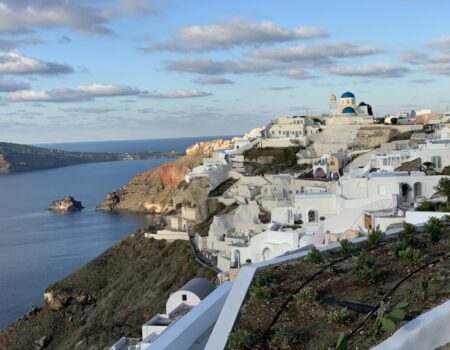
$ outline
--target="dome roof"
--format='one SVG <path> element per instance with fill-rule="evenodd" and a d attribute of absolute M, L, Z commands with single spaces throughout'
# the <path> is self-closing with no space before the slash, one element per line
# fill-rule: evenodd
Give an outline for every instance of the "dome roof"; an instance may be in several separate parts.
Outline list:
<path fill-rule="evenodd" d="M 344 114 L 356 114 L 356 112 L 354 108 L 350 106 L 348 106 L 346 107 L 342 110 L 343 115 Z"/>
<path fill-rule="evenodd" d="M 352 92 L 346 91 L 348 92 L 344 92 L 341 96 L 341 98 L 355 98 L 355 96 Z"/>

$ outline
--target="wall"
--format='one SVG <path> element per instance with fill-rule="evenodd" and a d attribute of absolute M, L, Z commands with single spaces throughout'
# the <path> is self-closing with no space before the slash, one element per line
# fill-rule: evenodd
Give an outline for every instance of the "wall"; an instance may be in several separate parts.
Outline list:
<path fill-rule="evenodd" d="M 429 217 L 434 217 L 441 218 L 447 215 L 450 215 L 450 213 L 436 212 L 413 211 L 412 211 L 408 211 L 405 213 L 406 215 L 405 221 L 412 224 L 417 224 L 428 221 Z"/>

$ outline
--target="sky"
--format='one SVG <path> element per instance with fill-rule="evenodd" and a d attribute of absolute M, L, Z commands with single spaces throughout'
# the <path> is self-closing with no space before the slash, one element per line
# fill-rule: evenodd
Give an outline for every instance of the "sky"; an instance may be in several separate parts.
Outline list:
<path fill-rule="evenodd" d="M 376 115 L 393 114 L 401 110 L 429 108 L 440 113 L 450 109 L 450 0 L 311 1 L 285 0 L 75 0 L 0 0 L 0 141 L 30 144 L 60 142 L 115 140 L 242 134 L 253 128 L 263 126 L 278 115 L 313 115 L 327 112 L 329 95 L 352 91 L 357 99 L 371 104 Z"/>

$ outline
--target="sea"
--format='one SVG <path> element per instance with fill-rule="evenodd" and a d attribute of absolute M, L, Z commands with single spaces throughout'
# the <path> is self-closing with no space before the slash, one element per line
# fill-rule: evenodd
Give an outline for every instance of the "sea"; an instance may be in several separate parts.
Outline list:
<path fill-rule="evenodd" d="M 124 185 L 134 176 L 173 159 L 155 159 L 151 160 L 121 161 L 86 164 L 59 168 L 4 175 L 0 175 L 0 329 L 4 328 L 28 311 L 34 305 L 42 306 L 44 290 L 51 284 L 67 276 L 91 260 L 119 240 L 129 235 L 152 220 L 152 216 L 144 216 L 97 212 L 94 207 L 100 203 L 108 192 Z M 183 151 L 189 146 L 197 142 L 215 139 L 220 137 L 209 137 L 99 142 L 85 142 L 36 145 L 43 147 L 50 147 L 70 151 L 105 152 Z M 55 213 L 45 210 L 53 201 L 66 195 L 72 195 L 75 199 L 80 200 L 85 208 L 80 212 L 71 214 Z M 228 138 L 232 136 L 222 136 L 219 138 Z"/>

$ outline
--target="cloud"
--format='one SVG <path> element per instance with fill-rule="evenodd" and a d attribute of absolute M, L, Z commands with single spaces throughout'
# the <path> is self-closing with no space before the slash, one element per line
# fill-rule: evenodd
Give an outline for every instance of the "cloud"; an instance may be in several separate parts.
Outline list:
<path fill-rule="evenodd" d="M 65 36 L 63 36 L 58 40 L 58 44 L 68 44 L 72 42 L 72 39 L 70 37 L 63 35 Z"/>
<path fill-rule="evenodd" d="M 291 90 L 295 88 L 292 86 L 273 86 L 275 87 L 269 87 L 265 89 L 267 90 L 278 91 L 282 91 Z"/>
<path fill-rule="evenodd" d="M 76 102 L 89 101 L 101 97 L 108 97 L 125 96 L 138 95 L 141 93 L 139 89 L 123 85 L 91 84 L 92 85 L 79 86 L 73 89 L 66 88 L 54 89 L 49 91 L 37 90 L 29 90 L 7 93 L 5 100 L 11 102 Z"/>
<path fill-rule="evenodd" d="M 380 63 L 378 64 L 373 64 L 357 67 L 332 67 L 328 69 L 328 72 L 332 74 L 344 76 L 354 76 L 369 77 L 388 78 L 401 77 L 410 71 L 408 68 L 399 65 L 387 64 Z"/>
<path fill-rule="evenodd" d="M 26 90 L 7 93 L 3 100 L 7 102 L 52 102 L 56 103 L 71 102 L 81 102 L 90 101 L 99 98 L 125 96 L 134 96 L 146 98 L 165 99 L 176 99 L 202 97 L 213 95 L 211 93 L 195 90 L 176 90 L 165 93 L 161 93 L 154 91 L 142 91 L 137 88 L 124 85 L 96 84 L 78 86 L 74 88 L 60 88 L 47 91 L 41 90 Z M 97 110 L 97 113 L 101 113 L 104 110 Z M 95 112 L 91 108 L 90 112 Z M 71 112 L 77 112 L 72 109 Z M 79 113 L 82 110 L 78 109 Z M 71 110 L 65 110 L 69 112 Z"/>
<path fill-rule="evenodd" d="M 6 80 L 1 80 L 0 78 L 0 92 L 11 92 L 29 89 L 30 85 L 27 83 L 23 82 L 19 82 Z"/>
<path fill-rule="evenodd" d="M 315 38 L 328 36 L 328 33 L 316 27 L 303 27 L 291 29 L 284 28 L 272 22 L 264 22 L 258 23 L 242 20 L 233 20 L 226 22 L 203 26 L 198 25 L 194 26 L 182 27 L 177 37 L 167 42 L 152 44 L 142 50 L 147 51 L 182 51 L 186 52 L 193 51 L 220 50 L 243 45 L 257 45 L 291 41 L 301 39 Z"/>
<path fill-rule="evenodd" d="M 71 113 L 92 114 L 102 114 L 106 113 L 115 112 L 118 110 L 116 109 L 109 108 L 95 107 L 73 107 L 71 108 L 60 108 L 59 110 L 64 112 Z"/>
<path fill-rule="evenodd" d="M 402 53 L 401 58 L 403 62 L 415 65 L 420 67 L 422 71 L 432 73 L 438 75 L 450 75 L 450 49 L 447 50 L 446 43 L 450 43 L 450 37 L 446 38 L 441 38 L 433 40 L 428 46 L 433 46 L 443 52 L 436 55 L 433 55 L 415 50 L 406 50 Z"/>
<path fill-rule="evenodd" d="M 369 46 L 360 46 L 346 42 L 337 42 L 337 43 L 314 45 L 298 45 L 293 47 L 264 50 L 257 50 L 252 53 L 252 57 L 268 59 L 286 62 L 297 62 L 310 63 L 315 66 L 334 63 L 333 58 L 342 58 L 364 56 L 373 55 L 381 52 L 381 50 L 375 47 Z"/>
<path fill-rule="evenodd" d="M 289 78 L 299 80 L 312 79 L 317 77 L 300 68 L 294 68 L 294 65 L 288 63 L 265 60 L 239 61 L 215 61 L 208 59 L 186 60 L 169 61 L 166 65 L 166 70 L 187 73 L 197 73 L 207 75 L 238 74 L 257 73 L 270 73 Z"/>
<path fill-rule="evenodd" d="M 48 75 L 65 74 L 74 72 L 74 68 L 69 65 L 43 61 L 31 58 L 24 55 L 20 52 L 15 50 L 13 51 L 6 51 L 0 52 L 0 74 L 30 75 Z"/>
<path fill-rule="evenodd" d="M 300 68 L 289 68 L 291 69 L 287 69 L 279 71 L 278 74 L 285 77 L 292 79 L 299 80 L 303 80 L 314 79 L 318 77 L 313 75 L 312 75 L 308 72 Z"/>
<path fill-rule="evenodd" d="M 165 68 L 170 71 L 196 73 L 211 75 L 218 75 L 228 73 L 238 74 L 247 73 L 256 73 L 267 72 L 281 67 L 277 62 L 253 61 L 216 61 L 209 59 L 203 59 L 191 60 L 187 59 L 185 60 L 181 60 L 171 61 L 167 63 Z"/>
<path fill-rule="evenodd" d="M 433 39 L 428 45 L 429 47 L 442 51 L 449 51 L 450 53 L 450 36 L 445 36 L 447 37 L 442 37 Z"/>
<path fill-rule="evenodd" d="M 435 81 L 434 79 L 420 78 L 421 79 L 416 79 L 410 80 L 410 82 L 415 83 L 421 84 L 426 83 L 430 83 Z"/>
<path fill-rule="evenodd" d="M 159 13 L 158 6 L 151 1 L 147 0 L 119 0 L 117 6 L 119 11 L 137 16 L 142 16 Z"/>
<path fill-rule="evenodd" d="M 197 90 L 174 90 L 166 93 L 152 92 L 144 92 L 141 96 L 146 98 L 165 99 L 174 99 L 193 98 L 210 96 L 213 94 L 211 93 L 205 92 Z"/>
<path fill-rule="evenodd" d="M 0 2 L 0 33 L 15 34 L 30 32 L 36 28 L 40 28 L 44 29 L 49 28 L 65 27 L 77 30 L 86 34 L 111 34 L 112 32 L 106 25 L 108 19 L 103 16 L 98 9 L 81 5 L 74 1 L 50 1 L 46 2 L 38 1 L 21 1 L 15 2 L 13 0 Z"/>
<path fill-rule="evenodd" d="M 100 34 L 107 35 L 113 34 L 113 31 L 107 26 L 111 21 L 117 18 L 125 15 L 144 16 L 156 14 L 160 4 L 150 0 L 118 0 L 105 2 L 95 1 L 63 0 L 0 0 L 0 34 L 19 34 L 31 32 L 37 29 L 68 28 L 82 33 L 88 35 Z"/>
<path fill-rule="evenodd" d="M 234 82 L 232 80 L 224 78 L 213 76 L 201 76 L 197 78 L 193 81 L 195 82 L 202 85 L 213 85 L 230 84 L 234 84 Z"/>

